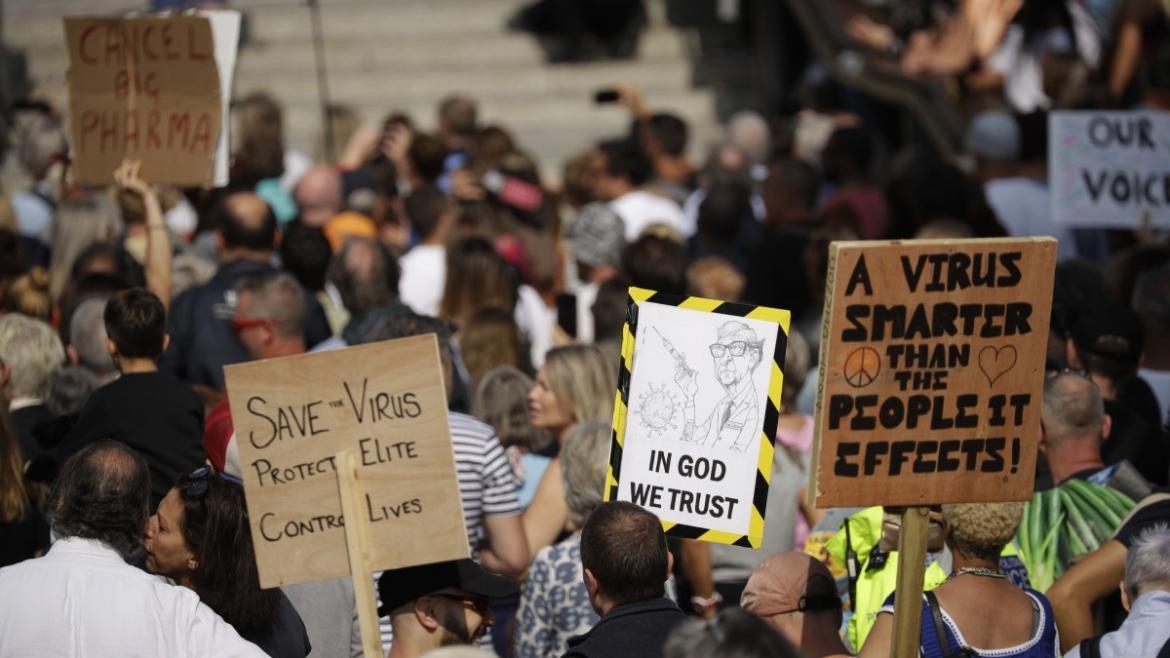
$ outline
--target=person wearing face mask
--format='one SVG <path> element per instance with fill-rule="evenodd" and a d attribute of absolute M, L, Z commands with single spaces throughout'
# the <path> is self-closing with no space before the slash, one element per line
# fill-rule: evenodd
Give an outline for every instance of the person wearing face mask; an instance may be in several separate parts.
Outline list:
<path fill-rule="evenodd" d="M 409 567 L 383 572 L 378 582 L 381 605 L 378 615 L 390 617 L 393 628 L 393 642 L 387 658 L 415 658 L 440 647 L 460 645 L 474 645 L 486 634 L 493 621 L 489 603 L 491 598 L 505 597 L 517 593 L 518 586 L 486 571 L 472 560 L 465 559 Z"/>
<path fill-rule="evenodd" d="M 294 606 L 279 588 L 261 589 L 242 485 L 222 474 L 216 474 L 208 467 L 202 467 L 178 479 L 148 521 L 145 542 L 147 571 L 169 578 L 179 585 L 193 590 L 204 604 L 217 613 L 245 639 L 257 645 L 273 658 L 304 658 L 312 650 L 305 627 Z"/>

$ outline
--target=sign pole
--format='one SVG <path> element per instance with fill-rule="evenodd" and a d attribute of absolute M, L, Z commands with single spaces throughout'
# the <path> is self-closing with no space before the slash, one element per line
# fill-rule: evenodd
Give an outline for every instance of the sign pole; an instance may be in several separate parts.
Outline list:
<path fill-rule="evenodd" d="M 899 554 L 894 616 L 894 628 L 891 654 L 892 658 L 914 658 L 918 656 L 921 633 L 921 615 L 929 525 L 928 516 L 929 508 L 921 506 L 906 507 L 902 516 L 898 550 Z"/>
<path fill-rule="evenodd" d="M 379 622 L 372 582 L 370 563 L 370 548 L 368 524 L 361 512 L 362 489 L 355 459 L 351 450 L 337 452 L 336 461 L 343 514 L 346 520 L 345 531 L 349 560 L 361 632 L 362 645 L 365 658 L 381 658 L 383 651 L 380 637 Z"/>

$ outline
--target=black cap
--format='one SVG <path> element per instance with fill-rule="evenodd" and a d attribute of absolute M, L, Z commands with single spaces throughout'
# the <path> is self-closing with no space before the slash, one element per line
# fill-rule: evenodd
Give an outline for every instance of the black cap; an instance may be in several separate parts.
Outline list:
<path fill-rule="evenodd" d="M 450 588 L 489 598 L 508 596 L 519 591 L 518 585 L 501 577 L 488 572 L 470 558 L 402 568 L 383 572 L 378 581 L 378 591 L 382 604 L 378 610 L 379 616 L 386 616 L 399 606 L 425 595 Z"/>
<path fill-rule="evenodd" d="M 1091 310 L 1082 314 L 1072 329 L 1071 336 L 1079 352 L 1089 354 L 1121 364 L 1132 365 L 1138 364 L 1143 350 L 1144 334 L 1140 317 L 1129 307 L 1117 303 Z"/>

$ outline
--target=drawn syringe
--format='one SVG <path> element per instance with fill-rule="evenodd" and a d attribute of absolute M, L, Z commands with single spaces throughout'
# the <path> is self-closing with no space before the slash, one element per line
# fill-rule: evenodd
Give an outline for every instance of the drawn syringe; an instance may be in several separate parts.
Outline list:
<path fill-rule="evenodd" d="M 671 342 L 655 327 L 650 328 L 657 333 L 664 346 L 670 354 L 676 361 L 678 367 L 690 373 L 694 371 L 688 365 L 685 356 L 677 350 Z"/>

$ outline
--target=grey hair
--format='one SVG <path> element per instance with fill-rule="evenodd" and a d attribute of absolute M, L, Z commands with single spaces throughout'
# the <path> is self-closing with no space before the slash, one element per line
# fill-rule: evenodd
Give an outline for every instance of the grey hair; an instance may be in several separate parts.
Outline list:
<path fill-rule="evenodd" d="M 1131 600 L 1152 589 L 1161 589 L 1170 590 L 1170 529 L 1164 524 L 1157 524 L 1141 533 L 1129 547 L 1126 558 L 1125 573 L 1125 586 Z"/>
<path fill-rule="evenodd" d="M 99 440 L 84 447 L 65 462 L 52 490 L 47 515 L 54 532 L 60 537 L 76 537 L 98 540 L 113 548 L 129 563 L 141 556 L 143 531 L 150 512 L 150 474 L 145 460 L 131 448 L 113 440 Z"/>
<path fill-rule="evenodd" d="M 61 369 L 53 381 L 50 394 L 45 404 L 51 414 L 56 417 L 65 416 L 80 413 L 91 395 L 100 385 L 98 377 L 92 371 L 81 366 L 68 366 Z"/>
<path fill-rule="evenodd" d="M 107 347 L 106 341 L 108 336 L 104 321 L 104 311 L 109 298 L 101 297 L 87 299 L 78 306 L 71 319 L 69 330 L 69 342 L 77 352 L 80 365 L 100 377 L 112 374 L 117 370 Z"/>
<path fill-rule="evenodd" d="M 46 323 L 18 313 L 11 313 L 0 317 L 0 359 L 11 367 L 8 389 L 10 398 L 26 397 L 44 401 L 49 395 L 53 380 L 64 364 L 65 352 L 58 334 Z"/>
<path fill-rule="evenodd" d="M 284 272 L 246 278 L 235 287 L 238 293 L 249 292 L 253 297 L 249 311 L 253 318 L 271 319 L 275 321 L 277 333 L 284 337 L 296 337 L 303 336 L 307 315 L 307 305 L 304 292 L 299 283 L 291 274 Z"/>
<path fill-rule="evenodd" d="M 809 345 L 800 332 L 793 328 L 788 332 L 785 353 L 781 401 L 782 407 L 788 410 L 794 410 L 800 393 L 805 383 L 810 368 L 812 357 Z"/>
<path fill-rule="evenodd" d="M 17 153 L 21 164 L 34 180 L 42 180 L 55 162 L 66 154 L 67 144 L 65 133 L 59 122 L 45 115 L 34 115 L 23 128 L 18 137 Z"/>
<path fill-rule="evenodd" d="M 771 148 L 771 132 L 767 122 L 761 115 L 753 111 L 746 110 L 738 112 L 730 117 L 727 126 L 728 141 L 741 149 L 754 164 L 765 164 L 768 158 Z"/>
<path fill-rule="evenodd" d="M 609 424 L 599 419 L 593 419 L 578 423 L 571 427 L 566 435 L 561 453 L 561 471 L 569 522 L 575 528 L 583 527 L 587 518 L 603 501 L 611 434 Z"/>
<path fill-rule="evenodd" d="M 1042 417 L 1046 436 L 1053 439 L 1094 437 L 1099 438 L 1104 425 L 1105 412 L 1103 399 L 1100 391 L 1096 384 L 1084 376 L 1074 373 L 1064 372 L 1048 378 L 1044 382 Z"/>

